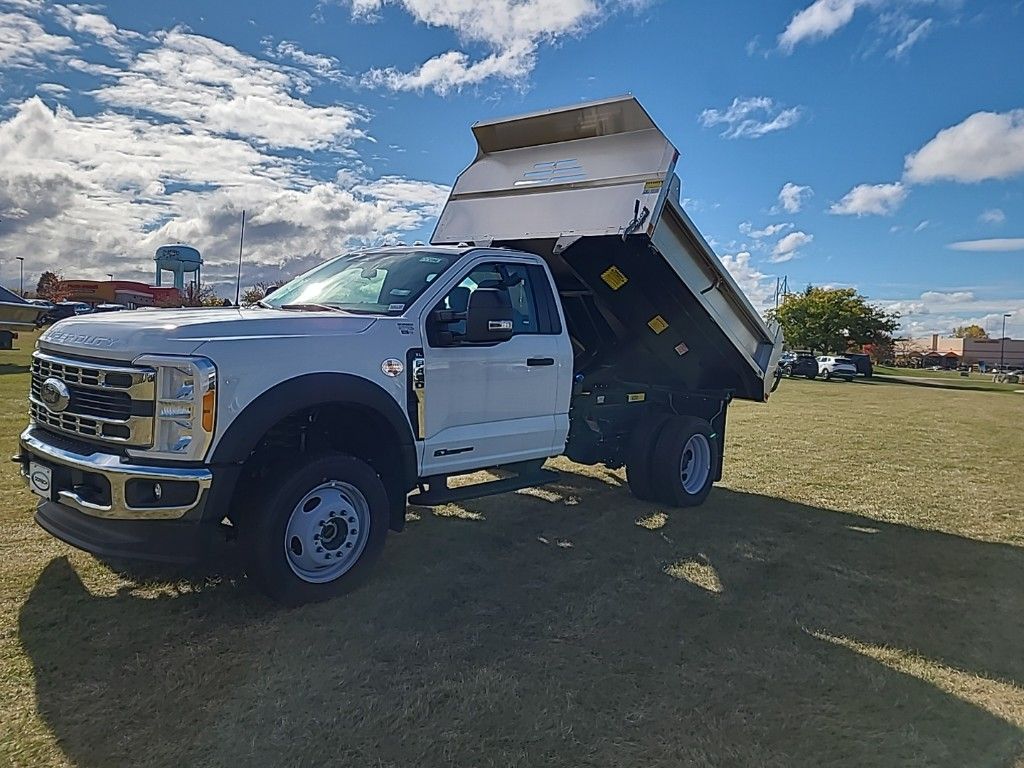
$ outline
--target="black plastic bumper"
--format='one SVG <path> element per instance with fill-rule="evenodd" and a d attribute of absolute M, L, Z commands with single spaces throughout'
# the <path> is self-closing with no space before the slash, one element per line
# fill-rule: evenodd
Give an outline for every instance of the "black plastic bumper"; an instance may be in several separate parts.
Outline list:
<path fill-rule="evenodd" d="M 218 525 L 204 520 L 200 514 L 191 519 L 169 520 L 125 520 L 94 517 L 55 502 L 44 501 L 39 504 L 35 516 L 36 522 L 50 534 L 73 546 L 101 557 L 148 561 L 186 565 L 195 565 L 210 560 L 223 545 L 223 533 Z"/>

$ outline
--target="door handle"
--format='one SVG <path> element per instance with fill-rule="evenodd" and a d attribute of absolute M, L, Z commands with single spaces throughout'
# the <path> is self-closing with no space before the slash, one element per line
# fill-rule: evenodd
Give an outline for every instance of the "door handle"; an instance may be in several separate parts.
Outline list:
<path fill-rule="evenodd" d="M 554 358 L 548 357 L 531 357 L 533 358 L 528 358 L 526 362 L 527 366 L 552 366 L 555 362 Z"/>

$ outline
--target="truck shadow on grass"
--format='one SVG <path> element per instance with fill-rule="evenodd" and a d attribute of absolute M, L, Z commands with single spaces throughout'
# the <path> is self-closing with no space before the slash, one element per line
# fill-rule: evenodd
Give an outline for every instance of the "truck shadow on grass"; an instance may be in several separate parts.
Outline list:
<path fill-rule="evenodd" d="M 663 510 L 634 500 L 601 477 L 567 474 L 564 482 L 535 492 L 469 502 L 464 519 L 421 511 L 404 534 L 392 537 L 373 579 L 345 599 L 294 610 L 279 610 L 236 581 L 198 582 L 156 597 L 128 588 L 113 597 L 93 595 L 64 558 L 47 565 L 20 613 L 19 638 L 33 665 L 39 714 L 75 765 L 594 765 L 816 765 L 993 765 L 1008 763 L 1021 747 L 1024 717 L 1024 552 L 1017 548 L 890 524 L 772 498 L 717 489 L 700 510 Z"/>

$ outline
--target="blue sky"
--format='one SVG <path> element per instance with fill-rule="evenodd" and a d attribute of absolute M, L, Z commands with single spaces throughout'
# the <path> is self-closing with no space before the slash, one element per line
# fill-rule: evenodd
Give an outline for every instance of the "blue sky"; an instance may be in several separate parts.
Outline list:
<path fill-rule="evenodd" d="M 679 0 L 345 0 L 257 4 L 229 2 L 61 4 L 29 0 L 0 0 L 0 280 L 15 281 L 14 256 L 26 256 L 26 283 L 48 267 L 72 276 L 148 278 L 155 245 L 177 239 L 200 246 L 208 263 L 204 277 L 229 294 L 240 210 L 248 211 L 246 283 L 291 274 L 350 245 L 427 238 L 447 187 L 474 154 L 469 125 L 476 120 L 633 92 L 682 152 L 678 167 L 689 212 L 755 302 L 769 303 L 779 275 L 795 288 L 807 283 L 849 285 L 904 314 L 907 333 L 947 332 L 958 322 L 979 322 L 997 334 L 1005 311 L 1008 334 L 1024 335 L 1024 1 L 1013 0 L 810 0 L 702 3 Z"/>

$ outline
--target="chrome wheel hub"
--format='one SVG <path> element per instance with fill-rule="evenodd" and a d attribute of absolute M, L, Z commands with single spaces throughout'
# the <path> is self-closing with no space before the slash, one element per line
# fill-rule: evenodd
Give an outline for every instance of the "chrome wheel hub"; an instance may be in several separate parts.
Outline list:
<path fill-rule="evenodd" d="M 680 461 L 680 481 L 685 491 L 689 494 L 693 495 L 699 492 L 705 486 L 711 471 L 711 447 L 708 437 L 698 433 L 691 436 L 685 444 Z"/>
<path fill-rule="evenodd" d="M 338 481 L 326 481 L 308 492 L 294 507 L 285 530 L 284 549 L 289 566 L 301 580 L 312 583 L 325 583 L 337 579 L 354 566 L 365 548 L 369 536 L 370 520 L 369 506 L 364 495 L 352 485 Z"/>

